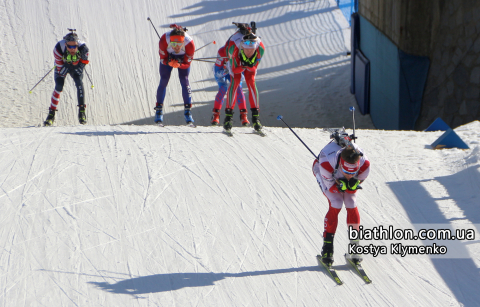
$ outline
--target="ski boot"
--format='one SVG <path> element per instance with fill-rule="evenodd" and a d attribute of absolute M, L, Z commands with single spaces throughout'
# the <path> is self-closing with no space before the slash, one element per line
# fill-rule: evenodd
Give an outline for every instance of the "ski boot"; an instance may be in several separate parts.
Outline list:
<path fill-rule="evenodd" d="M 58 110 L 54 110 L 50 108 L 49 111 L 48 115 L 45 121 L 44 122 L 44 126 L 52 126 L 54 122 L 55 116 L 55 112 Z"/>
<path fill-rule="evenodd" d="M 324 239 L 324 243 L 323 245 L 321 254 L 322 258 L 322 262 L 328 266 L 332 265 L 334 261 L 333 259 L 334 249 L 333 244 L 334 234 L 330 233 L 327 233 L 325 238 Z"/>
<path fill-rule="evenodd" d="M 259 109 L 257 108 L 251 108 L 252 114 L 252 119 L 253 127 L 257 132 L 262 130 L 263 127 L 261 123 L 260 122 L 259 113 Z"/>
<path fill-rule="evenodd" d="M 78 118 L 80 124 L 85 125 L 87 123 L 86 112 L 85 114 L 86 105 L 82 104 L 84 105 L 78 105 L 79 109 Z"/>
<path fill-rule="evenodd" d="M 157 103 L 156 107 L 153 109 L 156 110 L 155 117 L 155 123 L 160 124 L 164 123 L 163 122 L 163 105 L 158 103 Z"/>
<path fill-rule="evenodd" d="M 225 111 L 225 117 L 223 126 L 225 131 L 227 134 L 231 134 L 231 130 L 233 126 L 233 119 L 232 121 L 233 115 L 233 110 L 228 108 Z"/>
<path fill-rule="evenodd" d="M 251 123 L 248 120 L 247 116 L 248 114 L 246 109 L 242 109 L 241 111 L 240 109 L 240 118 L 242 126 L 247 126 Z"/>
<path fill-rule="evenodd" d="M 213 112 L 211 120 L 211 125 L 213 126 L 217 126 L 219 123 L 220 115 L 220 111 L 221 110 L 213 108 Z"/>
<path fill-rule="evenodd" d="M 194 121 L 192 116 L 191 109 L 191 105 L 185 105 L 184 114 L 184 115 L 187 125 L 189 125 L 193 124 Z"/>
<path fill-rule="evenodd" d="M 362 263 L 363 258 L 362 254 L 350 253 L 346 255 L 350 260 L 356 264 L 359 264 L 361 261 Z M 359 240 L 350 240 L 350 245 L 357 246 L 359 246 Z M 349 248 L 346 250 L 350 250 L 350 246 Z"/>

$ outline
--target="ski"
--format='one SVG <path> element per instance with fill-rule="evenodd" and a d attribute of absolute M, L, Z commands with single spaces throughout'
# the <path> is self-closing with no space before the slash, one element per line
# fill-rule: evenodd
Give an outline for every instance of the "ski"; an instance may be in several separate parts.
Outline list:
<path fill-rule="evenodd" d="M 233 132 L 229 129 L 230 130 L 225 130 L 224 128 L 223 133 L 225 134 L 229 136 L 229 137 L 233 137 Z"/>
<path fill-rule="evenodd" d="M 192 122 L 186 124 L 187 127 L 196 128 L 197 126 Z"/>
<path fill-rule="evenodd" d="M 324 267 L 328 272 L 333 279 L 338 285 L 342 285 L 343 283 L 343 281 L 341 280 L 336 272 L 336 271 L 331 265 L 329 266 L 322 262 L 322 258 L 321 255 L 317 255 L 316 257 L 319 265 L 320 267 Z"/>
<path fill-rule="evenodd" d="M 261 130 L 254 130 L 254 133 L 259 135 L 263 137 L 266 137 L 267 135 L 265 132 L 260 129 Z"/>
<path fill-rule="evenodd" d="M 160 127 L 164 127 L 166 126 L 162 123 L 160 122 L 156 124 Z"/>
<path fill-rule="evenodd" d="M 357 263 L 353 262 L 345 253 L 345 257 L 348 262 L 353 266 L 359 275 L 367 284 L 372 283 L 372 281 L 367 275 L 361 264 L 362 263 Z"/>

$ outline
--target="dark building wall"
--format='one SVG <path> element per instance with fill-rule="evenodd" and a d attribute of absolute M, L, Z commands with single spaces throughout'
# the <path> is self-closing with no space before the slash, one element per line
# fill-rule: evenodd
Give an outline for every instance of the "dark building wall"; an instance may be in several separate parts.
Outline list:
<path fill-rule="evenodd" d="M 412 55 L 427 56 L 430 60 L 430 68 L 422 102 L 421 114 L 414 128 L 421 130 L 427 128 L 437 117 L 441 117 L 448 125 L 453 128 L 480 118 L 480 1 L 471 0 L 362 0 L 359 3 L 359 14 L 371 23 L 394 43 L 401 50 Z"/>

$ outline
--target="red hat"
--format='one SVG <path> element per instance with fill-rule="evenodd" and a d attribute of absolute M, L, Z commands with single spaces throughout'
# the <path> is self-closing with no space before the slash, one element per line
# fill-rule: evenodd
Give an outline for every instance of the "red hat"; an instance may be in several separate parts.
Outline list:
<path fill-rule="evenodd" d="M 183 43 L 185 38 L 184 36 L 177 35 L 174 35 L 170 36 L 170 42 L 176 42 Z"/>
<path fill-rule="evenodd" d="M 340 163 L 342 170 L 345 174 L 349 174 L 351 175 L 357 173 L 360 167 L 360 160 L 353 164 L 347 162 L 340 157 Z"/>

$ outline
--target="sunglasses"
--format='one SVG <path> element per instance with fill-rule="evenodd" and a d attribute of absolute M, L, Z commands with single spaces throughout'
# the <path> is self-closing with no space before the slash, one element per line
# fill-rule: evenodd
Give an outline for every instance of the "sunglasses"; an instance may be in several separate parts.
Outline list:
<path fill-rule="evenodd" d="M 256 41 L 251 40 L 247 40 L 242 43 L 247 46 L 251 46 L 255 45 Z"/>
<path fill-rule="evenodd" d="M 78 45 L 68 45 L 66 46 L 70 49 L 74 49 L 78 47 Z"/>
<path fill-rule="evenodd" d="M 183 42 L 170 42 L 170 45 L 173 47 L 175 47 L 183 45 Z"/>

